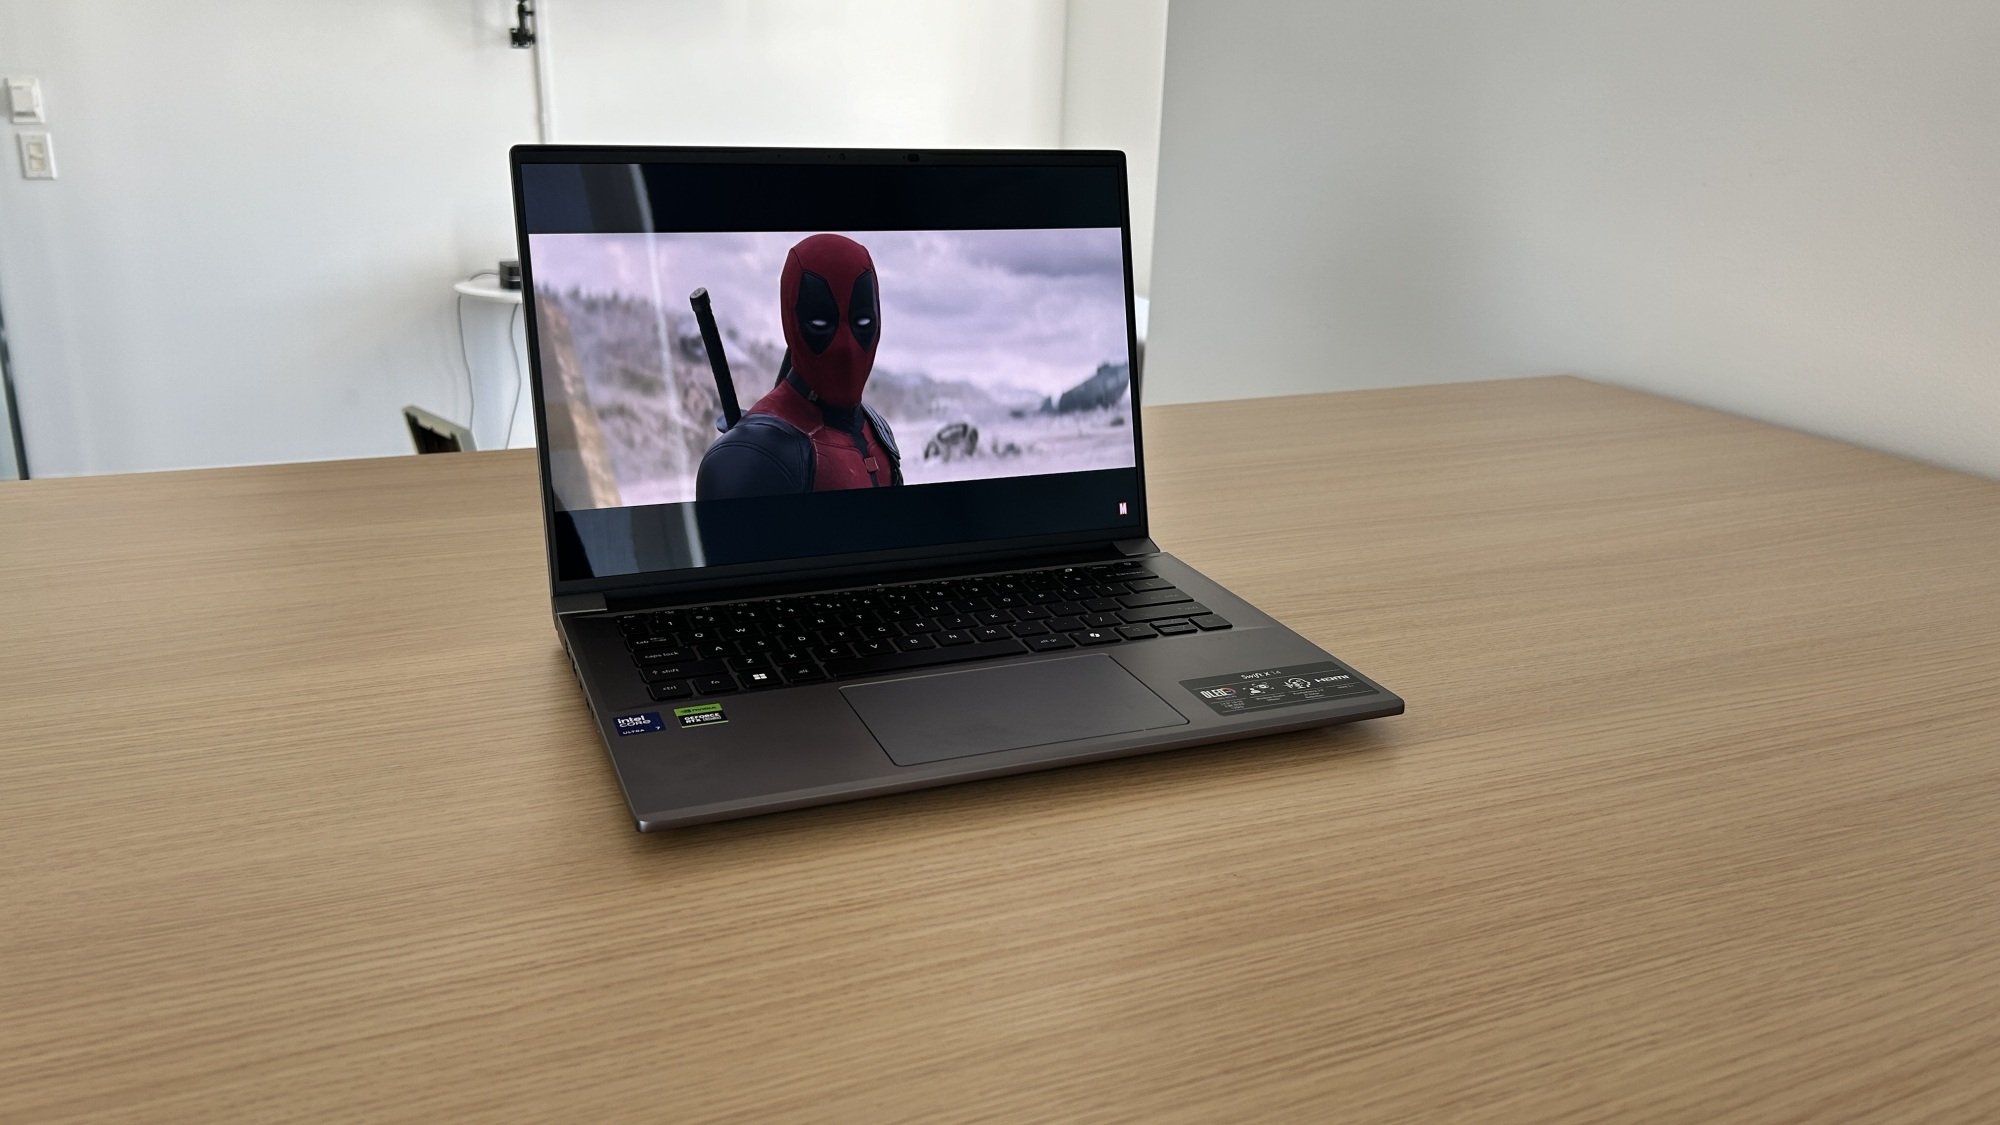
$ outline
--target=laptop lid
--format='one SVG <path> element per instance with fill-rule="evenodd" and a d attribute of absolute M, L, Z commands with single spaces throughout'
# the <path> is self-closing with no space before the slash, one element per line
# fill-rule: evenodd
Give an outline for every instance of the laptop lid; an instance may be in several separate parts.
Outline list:
<path fill-rule="evenodd" d="M 1147 537 L 1124 157 L 1120 152 L 782 150 L 520 146 L 511 155 L 545 520 L 554 594 L 718 585 L 1086 547 Z"/>

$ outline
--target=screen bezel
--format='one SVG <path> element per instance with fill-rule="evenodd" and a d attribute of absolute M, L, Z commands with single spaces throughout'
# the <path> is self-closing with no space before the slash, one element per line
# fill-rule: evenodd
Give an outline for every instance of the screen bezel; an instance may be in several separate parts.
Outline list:
<path fill-rule="evenodd" d="M 934 565 L 946 561 L 972 563 L 1073 550 L 1081 552 L 1151 537 L 1145 482 L 1141 387 L 1143 381 L 1135 318 L 1129 186 L 1124 153 L 1117 150 L 998 150 L 810 149 L 626 146 L 520 145 L 510 148 L 510 174 L 522 288 L 545 544 L 552 597 L 727 586 L 781 577 L 787 581 L 835 576 L 863 568 Z M 1134 452 L 1134 517 L 1104 528 L 898 549 L 641 572 L 610 577 L 566 578 L 560 573 L 555 496 L 552 483 L 534 283 L 521 170 L 528 164 L 645 164 L 894 165 L 921 163 L 1026 167 L 1077 166 L 1115 168 L 1118 175 L 1128 357 L 1131 368 L 1131 430 Z"/>

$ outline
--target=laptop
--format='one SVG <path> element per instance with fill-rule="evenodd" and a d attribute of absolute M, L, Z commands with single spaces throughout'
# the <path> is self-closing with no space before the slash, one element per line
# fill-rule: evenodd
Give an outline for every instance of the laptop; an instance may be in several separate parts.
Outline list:
<path fill-rule="evenodd" d="M 510 153 L 554 620 L 639 830 L 652 830 L 1400 713 L 1399 697 L 1164 551 L 1150 538 L 1124 154 L 1113 151 L 902 151 L 520 146 Z"/>

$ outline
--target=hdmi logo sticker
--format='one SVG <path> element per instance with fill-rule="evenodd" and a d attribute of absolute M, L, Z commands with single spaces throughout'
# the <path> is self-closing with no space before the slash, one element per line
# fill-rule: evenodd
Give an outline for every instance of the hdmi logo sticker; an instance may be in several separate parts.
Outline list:
<path fill-rule="evenodd" d="M 620 736 L 662 731 L 665 727 L 659 712 L 649 712 L 636 715 L 615 718 L 615 725 Z"/>

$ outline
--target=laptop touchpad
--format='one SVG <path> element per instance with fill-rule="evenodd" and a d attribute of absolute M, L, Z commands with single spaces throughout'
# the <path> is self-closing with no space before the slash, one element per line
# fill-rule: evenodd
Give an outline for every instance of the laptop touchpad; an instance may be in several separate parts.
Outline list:
<path fill-rule="evenodd" d="M 938 674 L 843 688 L 844 696 L 894 762 L 904 767 L 968 756 L 1186 724 L 1186 719 L 1107 655 L 1092 655 Z"/>

